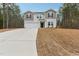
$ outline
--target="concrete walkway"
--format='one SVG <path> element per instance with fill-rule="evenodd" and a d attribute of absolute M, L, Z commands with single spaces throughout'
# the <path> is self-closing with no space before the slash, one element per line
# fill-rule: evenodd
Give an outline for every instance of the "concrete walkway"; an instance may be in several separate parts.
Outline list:
<path fill-rule="evenodd" d="M 6 55 L 11 56 L 33 56 L 37 55 L 36 43 L 37 31 L 39 30 L 35 29 L 17 29 L 15 30 L 9 31 L 1 33 L 0 34 L 0 55 L 1 55 L 5 56 L 3 55 L 8 56 Z"/>

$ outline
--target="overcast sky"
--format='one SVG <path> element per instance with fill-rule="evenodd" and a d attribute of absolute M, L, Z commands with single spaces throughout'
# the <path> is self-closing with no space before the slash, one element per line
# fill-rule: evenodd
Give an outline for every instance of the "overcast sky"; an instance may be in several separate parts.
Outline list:
<path fill-rule="evenodd" d="M 62 5 L 62 3 L 20 3 L 18 4 L 19 6 L 22 14 L 23 13 L 27 11 L 28 11 L 38 12 L 39 10 L 39 12 L 48 10 L 49 9 L 54 9 L 56 11 L 60 10 L 59 9 Z"/>

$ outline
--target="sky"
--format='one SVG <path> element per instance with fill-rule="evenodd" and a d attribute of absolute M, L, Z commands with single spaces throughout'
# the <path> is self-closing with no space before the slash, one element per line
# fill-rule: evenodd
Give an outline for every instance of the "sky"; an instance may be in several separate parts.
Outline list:
<path fill-rule="evenodd" d="M 23 13 L 27 11 L 37 12 L 41 12 L 49 10 L 47 9 L 52 9 L 56 11 L 60 10 L 59 9 L 62 5 L 62 3 L 20 3 L 18 4 L 19 6 L 22 14 Z"/>

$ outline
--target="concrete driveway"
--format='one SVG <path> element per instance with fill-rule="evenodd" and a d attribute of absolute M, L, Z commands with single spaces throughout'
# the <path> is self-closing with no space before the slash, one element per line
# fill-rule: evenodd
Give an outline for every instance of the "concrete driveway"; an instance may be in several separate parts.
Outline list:
<path fill-rule="evenodd" d="M 0 55 L 7 56 L 36 56 L 37 55 L 36 42 L 37 33 L 38 29 L 17 29 L 15 30 L 9 31 L 1 33 L 0 34 Z"/>

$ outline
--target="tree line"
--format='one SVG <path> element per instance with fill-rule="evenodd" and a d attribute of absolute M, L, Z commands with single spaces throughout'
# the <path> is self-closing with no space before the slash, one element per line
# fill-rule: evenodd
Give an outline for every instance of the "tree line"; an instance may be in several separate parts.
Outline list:
<path fill-rule="evenodd" d="M 79 28 L 79 4 L 77 3 L 64 3 L 62 7 L 59 9 L 59 13 L 62 17 L 62 21 L 60 22 L 59 22 L 58 26 L 62 27 L 63 28 Z M 60 18 L 61 18 L 61 17 L 60 16 Z"/>
<path fill-rule="evenodd" d="M 8 28 L 20 28 L 24 27 L 24 21 L 20 13 L 20 10 L 18 5 L 14 3 L 1 3 L 0 6 L 0 28 L 5 28 L 3 29 Z"/>

